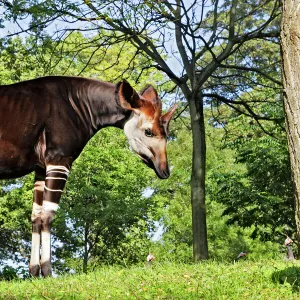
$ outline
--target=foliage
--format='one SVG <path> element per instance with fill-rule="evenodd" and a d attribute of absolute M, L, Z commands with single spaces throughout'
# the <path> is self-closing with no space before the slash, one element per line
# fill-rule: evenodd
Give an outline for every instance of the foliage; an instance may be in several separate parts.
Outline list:
<path fill-rule="evenodd" d="M 58 258 L 71 260 L 76 257 L 82 259 L 91 260 L 93 264 L 131 263 L 136 262 L 147 252 L 147 240 L 148 222 L 152 221 L 148 218 L 148 214 L 153 208 L 142 194 L 148 183 L 152 172 L 141 164 L 140 160 L 126 149 L 126 137 L 116 129 L 104 129 L 89 142 L 84 151 L 77 160 L 70 175 L 65 194 L 62 199 L 61 206 L 54 224 L 55 236 L 64 244 L 55 252 Z"/>
<path fill-rule="evenodd" d="M 155 84 L 160 83 L 163 79 L 163 75 L 150 69 L 144 69 L 145 64 L 150 62 L 141 55 L 136 54 L 134 49 L 130 44 L 126 42 L 109 47 L 106 45 L 89 46 L 90 43 L 101 38 L 99 35 L 88 38 L 79 32 L 75 32 L 70 34 L 63 40 L 56 41 L 48 37 L 36 46 L 37 40 L 31 37 L 23 39 L 19 37 L 10 38 L 2 41 L 0 63 L 1 84 L 7 84 L 47 75 L 74 75 L 95 78 L 102 80 L 117 82 L 125 78 L 132 82 L 136 82 L 138 88 L 143 88 L 144 83 L 151 84 Z"/>
<path fill-rule="evenodd" d="M 0 259 L 12 259 L 16 261 L 20 261 L 25 260 L 29 251 L 30 225 L 30 219 L 33 193 L 32 188 L 32 176 L 30 176 L 23 180 L 3 182 L 3 186 L 1 186 L 0 199 L 0 246 L 1 250 Z"/>
<path fill-rule="evenodd" d="M 236 134 L 228 138 L 225 145 L 236 150 L 236 163 L 245 165 L 246 169 L 243 173 L 236 173 L 234 169 L 229 169 L 224 172 L 215 172 L 214 176 L 215 184 L 212 189 L 215 200 L 227 206 L 224 213 L 230 216 L 228 222 L 237 224 L 243 227 L 247 227 L 255 224 L 256 228 L 252 235 L 254 238 L 258 236 L 263 240 L 272 240 L 279 241 L 283 239 L 285 234 L 291 235 L 294 231 L 293 198 L 289 157 L 286 142 L 286 137 L 284 133 L 279 131 L 275 132 L 278 138 L 271 137 L 261 132 L 260 127 L 256 124 L 240 116 L 239 118 L 233 118 L 228 126 Z M 240 124 L 245 126 L 241 128 Z"/>
<path fill-rule="evenodd" d="M 5 266 L 1 269 L 0 274 L 0 281 L 9 281 L 19 279 L 17 278 L 27 279 L 29 278 L 28 269 L 29 268 L 23 269 L 25 268 L 21 266 L 16 268 L 11 266 Z"/>
<path fill-rule="evenodd" d="M 134 299 L 138 298 L 147 299 L 156 299 L 160 298 L 173 299 L 291 299 L 299 298 L 299 263 L 287 263 L 280 260 L 268 260 L 256 261 L 246 260 L 233 264 L 214 262 L 204 262 L 197 264 L 153 264 L 150 268 L 146 266 L 136 266 L 128 268 L 114 267 L 105 267 L 84 275 L 68 275 L 42 280 L 35 279 L 20 281 L 0 282 L 0 292 L 2 297 L 6 299 L 38 299 L 43 298 L 58 299 L 62 298 L 67 299 Z"/>
<path fill-rule="evenodd" d="M 276 271 L 272 274 L 272 278 L 275 283 L 279 282 L 279 283 L 283 284 L 287 283 L 292 286 L 294 292 L 298 292 L 299 294 L 300 288 L 300 268 L 297 266 L 291 266 L 285 269 Z"/>
<path fill-rule="evenodd" d="M 100 76 L 109 80 L 122 77 L 129 77 L 137 82 L 143 81 L 160 83 L 167 79 L 154 73 L 152 66 L 163 71 L 181 90 L 179 97 L 192 104 L 191 95 L 203 94 L 204 104 L 212 106 L 213 117 L 205 117 L 216 127 L 207 126 L 207 208 L 203 200 L 201 208 L 208 213 L 208 233 L 210 255 L 216 259 L 232 260 L 239 250 L 248 250 L 257 256 L 266 253 L 269 246 L 277 253 L 277 245 L 250 239 L 252 233 L 264 239 L 280 238 L 278 234 L 286 225 L 291 226 L 290 211 L 290 189 L 288 180 L 280 180 L 289 178 L 286 166 L 287 162 L 283 144 L 275 142 L 264 135 L 262 131 L 281 136 L 280 130 L 283 115 L 279 93 L 280 85 L 278 36 L 279 14 L 277 1 L 249 1 L 244 3 L 236 1 L 212 2 L 201 12 L 201 5 L 205 2 L 195 1 L 190 4 L 182 2 L 181 8 L 167 1 L 133 3 L 129 1 L 87 1 L 78 6 L 76 2 L 60 1 L 34 2 L 6 1 L 5 17 L 31 16 L 29 27 L 35 33 L 34 38 L 27 39 L 23 50 L 21 38 L 4 41 L 4 73 L 8 82 L 34 77 L 38 74 L 79 74 L 91 77 Z M 129 202 L 115 180 L 101 173 L 107 181 L 101 182 L 91 161 L 98 158 L 92 150 L 83 161 L 64 201 L 65 209 L 61 209 L 56 225 L 56 237 L 67 242 L 62 247 L 58 246 L 56 255 L 62 259 L 62 265 L 56 268 L 80 269 L 78 260 L 89 260 L 91 265 L 101 262 L 127 262 L 140 260 L 144 249 L 148 247 L 144 232 L 155 226 L 144 219 L 158 220 L 165 230 L 161 245 L 154 245 L 162 258 L 184 261 L 190 261 L 193 238 L 191 229 L 191 209 L 200 205 L 190 204 L 191 190 L 192 139 L 189 131 L 179 127 L 171 132 L 169 150 L 173 173 L 168 182 L 154 182 L 152 204 L 148 204 L 143 214 L 136 205 L 139 221 L 130 219 L 133 215 L 127 212 L 123 217 L 123 203 Z M 61 18 L 73 26 L 51 36 L 44 31 L 48 22 Z M 229 133 L 226 137 L 238 151 L 239 158 L 235 164 L 235 151 L 221 148 L 220 137 L 224 124 Z M 87 25 L 83 30 L 90 34 L 74 33 L 74 27 L 83 22 Z M 174 33 L 177 49 L 168 50 L 167 44 Z M 179 64 L 167 64 L 170 53 L 179 60 Z M 114 175 L 113 164 L 107 157 L 101 157 Z M 106 222 L 116 223 L 111 232 L 105 226 Z M 109 201 L 113 203 L 120 216 L 116 218 Z M 82 186 L 82 173 L 88 180 L 88 185 Z M 203 131 L 192 138 L 194 142 L 204 135 Z M 254 117 L 255 122 L 250 121 L 241 114 Z M 85 220 L 82 216 L 82 210 L 91 218 Z M 10 75 L 7 71 L 11 65 L 14 72 Z M 190 119 L 182 118 L 182 122 L 189 123 Z M 170 29 L 175 23 L 176 33 Z M 225 210 L 229 217 L 221 217 Z M 90 223 L 91 219 L 104 222 Z M 200 151 L 196 148 L 195 155 L 199 156 Z M 267 123 L 265 119 L 271 119 L 273 123 Z M 282 190 L 276 189 L 278 182 Z M 87 240 L 94 241 L 89 246 Z M 243 213 L 249 210 L 254 214 Z M 142 198 L 141 205 L 147 200 Z M 110 152 L 115 152 L 114 145 Z M 101 249 L 107 244 L 109 248 Z M 203 243 L 206 237 L 201 236 Z M 270 144 L 273 150 L 269 151 Z"/>
<path fill-rule="evenodd" d="M 278 244 L 282 245 L 284 240 L 284 231 L 290 229 L 293 223 L 289 177 L 288 157 L 284 140 L 277 140 L 257 132 L 253 128 L 248 130 L 250 138 L 240 140 L 239 144 L 231 142 L 232 148 L 223 142 L 224 132 L 222 128 L 207 125 L 207 183 L 207 222 L 210 258 L 231 262 L 241 251 L 245 251 L 254 258 L 264 257 L 275 258 L 285 249 L 280 249 Z M 192 249 L 191 210 L 189 186 L 190 182 L 190 156 L 192 143 L 188 128 L 184 124 L 188 124 L 188 119 L 182 118 L 183 123 L 179 123 L 180 119 L 174 124 L 168 152 L 173 171 L 168 182 L 155 181 L 154 189 L 152 200 L 158 208 L 156 218 L 164 230 L 161 239 L 155 242 L 151 249 L 161 261 L 169 260 L 174 261 L 190 262 Z M 237 121 L 235 127 L 240 126 Z"/>
<path fill-rule="evenodd" d="M 5 266 L 0 273 L 0 281 L 9 281 L 11 280 L 16 279 L 18 278 L 17 273 L 17 269 L 16 271 L 13 267 Z"/>
<path fill-rule="evenodd" d="M 278 44 L 280 13 L 280 0 L 262 2 L 255 0 L 243 2 L 239 1 L 194 1 L 190 2 L 178 1 L 174 2 L 166 1 L 93 1 L 75 2 L 51 0 L 46 2 L 36 1 L 3 1 L 5 19 L 14 21 L 28 17 L 26 32 L 33 32 L 37 38 L 45 39 L 50 33 L 46 31 L 53 22 L 65 22 L 64 30 L 59 26 L 53 36 L 63 39 L 76 28 L 87 32 L 92 36 L 104 33 L 101 40 L 90 39 L 89 47 L 97 48 L 100 44 L 111 45 L 128 41 L 137 49 L 135 53 L 140 54 L 151 60 L 143 69 L 154 68 L 164 72 L 184 97 L 190 110 L 194 150 L 192 164 L 191 196 L 193 217 L 192 221 L 194 250 L 194 260 L 199 260 L 208 257 L 207 244 L 205 204 L 205 136 L 203 112 L 204 105 L 203 96 L 217 102 L 220 101 L 259 120 L 267 118 L 262 110 L 256 110 L 256 100 L 245 97 L 240 101 L 236 101 L 242 93 L 246 94 L 263 78 L 265 86 L 269 85 L 271 90 L 280 86 L 280 82 L 264 71 L 266 63 L 272 55 L 258 56 L 265 46 L 273 52 L 271 45 Z M 230 88 L 232 72 L 226 70 L 233 70 L 236 74 L 233 84 L 234 89 Z M 235 97 L 227 98 L 220 93 L 224 90 Z M 257 54 L 253 58 L 251 54 L 258 44 Z M 179 63 L 169 64 L 170 58 Z M 278 65 L 274 64 L 271 69 L 279 69 Z M 209 77 L 216 78 L 216 81 L 209 81 Z M 170 46 L 171 42 L 175 41 L 175 47 Z M 246 78 L 247 83 L 239 85 Z M 224 80 L 224 88 L 220 86 Z M 226 72 L 219 72 L 220 68 Z"/>

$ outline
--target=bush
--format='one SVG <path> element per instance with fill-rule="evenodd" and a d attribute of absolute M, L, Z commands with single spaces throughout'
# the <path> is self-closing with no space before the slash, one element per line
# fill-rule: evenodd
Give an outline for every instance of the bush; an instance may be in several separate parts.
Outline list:
<path fill-rule="evenodd" d="M 10 266 L 5 266 L 0 273 L 0 280 L 3 281 L 8 281 L 19 278 L 18 277 L 18 270 Z"/>

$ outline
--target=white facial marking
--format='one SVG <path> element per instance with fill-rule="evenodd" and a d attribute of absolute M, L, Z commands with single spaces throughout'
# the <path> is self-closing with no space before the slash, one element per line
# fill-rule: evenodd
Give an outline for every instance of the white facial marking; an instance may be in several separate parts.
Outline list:
<path fill-rule="evenodd" d="M 127 121 L 124 127 L 124 132 L 126 136 L 133 151 L 140 155 L 142 155 L 152 160 L 153 155 L 149 148 L 155 148 L 155 144 L 157 140 L 154 136 L 153 138 L 149 137 L 146 137 L 145 132 L 146 129 L 152 129 L 153 125 L 151 120 L 143 118 L 143 114 L 137 115 L 139 114 L 134 113 L 133 117 Z"/>
<path fill-rule="evenodd" d="M 166 149 L 166 143 L 167 143 L 165 134 L 163 132 L 163 128 L 159 128 L 156 126 L 162 126 L 161 124 L 157 124 L 154 122 L 159 122 L 158 120 L 154 120 L 147 116 L 142 113 L 138 114 L 134 112 L 132 116 L 125 124 L 124 128 L 124 132 L 128 139 L 130 145 L 132 149 L 142 160 L 147 165 L 155 170 L 155 171 L 160 178 L 167 178 L 169 175 L 169 171 L 167 162 Z M 153 131 L 154 125 L 157 130 L 156 132 Z"/>

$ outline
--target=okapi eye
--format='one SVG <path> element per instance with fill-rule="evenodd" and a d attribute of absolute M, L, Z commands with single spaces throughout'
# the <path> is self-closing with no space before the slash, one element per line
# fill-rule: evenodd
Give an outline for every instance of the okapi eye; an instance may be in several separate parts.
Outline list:
<path fill-rule="evenodd" d="M 145 135 L 148 137 L 152 137 L 153 135 L 152 131 L 150 129 L 146 129 L 145 131 Z"/>

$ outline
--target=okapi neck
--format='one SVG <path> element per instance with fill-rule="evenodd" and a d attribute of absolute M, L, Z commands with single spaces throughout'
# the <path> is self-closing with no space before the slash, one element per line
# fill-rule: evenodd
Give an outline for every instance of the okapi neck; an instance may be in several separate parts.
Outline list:
<path fill-rule="evenodd" d="M 118 103 L 115 98 L 114 90 L 112 93 L 106 93 L 104 98 L 103 95 L 100 98 L 98 93 L 94 100 L 91 101 L 90 107 L 93 107 L 93 109 L 89 110 L 91 115 L 91 120 L 94 120 L 95 127 L 93 126 L 96 131 L 100 130 L 101 128 L 108 127 L 114 127 L 118 128 L 123 129 L 125 124 L 130 118 L 133 112 L 130 110 L 122 108 Z"/>
<path fill-rule="evenodd" d="M 82 106 L 79 103 L 80 109 L 74 109 L 77 113 L 85 116 L 86 123 L 93 133 L 94 134 L 102 128 L 111 126 L 123 129 L 125 122 L 130 118 L 132 111 L 121 107 L 116 100 L 115 95 L 116 85 L 108 82 L 90 79 L 72 77 L 71 93 L 75 99 L 78 98 L 78 101 L 82 103 Z"/>

